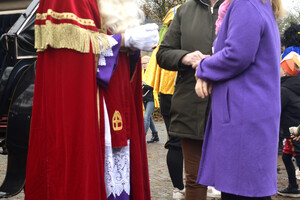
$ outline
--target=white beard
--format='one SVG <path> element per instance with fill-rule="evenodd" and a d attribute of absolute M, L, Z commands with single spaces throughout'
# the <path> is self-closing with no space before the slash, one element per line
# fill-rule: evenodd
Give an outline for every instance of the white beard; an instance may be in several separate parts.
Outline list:
<path fill-rule="evenodd" d="M 138 26 L 139 25 L 144 22 L 144 14 L 143 12 L 138 6 L 137 0 L 99 0 L 100 8 L 100 15 L 101 15 L 104 22 L 105 28 L 107 28 L 112 34 L 123 33 L 126 29 Z"/>

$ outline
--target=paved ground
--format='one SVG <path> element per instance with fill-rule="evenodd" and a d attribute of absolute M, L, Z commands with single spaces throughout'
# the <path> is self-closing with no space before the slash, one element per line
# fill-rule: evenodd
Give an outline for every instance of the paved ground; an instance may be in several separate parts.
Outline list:
<path fill-rule="evenodd" d="M 152 200 L 172 200 L 172 184 L 170 180 L 165 160 L 166 156 L 166 151 L 164 148 L 164 144 L 167 138 L 164 124 L 161 122 L 155 122 L 157 130 L 158 129 L 160 141 L 157 143 L 151 144 L 147 144 L 148 154 L 150 181 Z M 281 159 L 281 156 L 278 156 L 278 166 L 280 170 L 278 173 L 278 188 L 281 189 L 287 187 L 288 183 L 287 177 L 284 166 Z M 296 199 L 292 198 L 284 197 L 277 195 L 273 195 L 271 200 L 281 200 Z M 149 130 L 147 137 L 149 140 L 151 135 Z M 215 198 L 206 198 L 209 200 L 213 200 Z M 298 180 L 298 184 L 300 185 L 300 180 Z"/>
<path fill-rule="evenodd" d="M 158 129 L 160 141 L 156 143 L 152 144 L 147 144 L 148 155 L 149 169 L 150 180 L 151 192 L 152 200 L 172 200 L 172 192 L 173 188 L 169 176 L 166 164 L 166 155 L 167 151 L 164 148 L 164 143 L 166 142 L 167 136 L 163 122 L 159 121 L 160 122 L 155 122 L 157 130 Z M 286 187 L 288 183 L 286 173 L 280 157 L 280 155 L 278 161 L 278 166 L 280 170 L 278 174 L 278 188 L 281 189 Z M 2 183 L 5 177 L 7 156 L 0 155 L 0 183 Z M 24 200 L 24 193 L 22 192 L 18 195 L 7 199 L 9 200 Z M 290 198 L 278 196 L 277 195 L 272 196 L 272 200 L 283 200 L 296 199 L 294 198 Z M 152 134 L 147 134 L 147 140 L 149 140 Z M 212 198 L 208 198 L 208 200 L 213 200 Z M 300 185 L 300 181 L 298 181 L 299 186 Z"/>

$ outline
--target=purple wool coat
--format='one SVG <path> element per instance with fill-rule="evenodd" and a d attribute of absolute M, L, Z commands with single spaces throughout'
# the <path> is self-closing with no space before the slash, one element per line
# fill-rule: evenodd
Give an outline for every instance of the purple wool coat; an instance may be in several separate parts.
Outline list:
<path fill-rule="evenodd" d="M 197 70 L 197 76 L 204 80 L 209 80 L 213 81 L 212 100 L 212 106 L 207 125 L 203 147 L 203 152 L 198 175 L 198 183 L 213 186 L 220 191 L 237 195 L 253 197 L 271 196 L 277 192 L 277 155 L 280 115 L 280 36 L 276 21 L 269 0 L 264 3 L 260 0 L 233 0 L 229 7 L 220 29 L 214 46 L 215 52 L 213 56 L 203 59 L 200 63 Z"/>

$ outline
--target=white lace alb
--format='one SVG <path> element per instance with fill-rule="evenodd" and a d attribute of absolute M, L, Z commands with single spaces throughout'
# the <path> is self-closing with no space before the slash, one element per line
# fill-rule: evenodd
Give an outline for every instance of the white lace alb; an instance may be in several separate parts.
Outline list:
<path fill-rule="evenodd" d="M 103 66 L 107 65 L 106 64 L 106 62 L 105 57 L 109 57 L 113 56 L 113 54 L 112 47 L 118 44 L 118 43 L 113 37 L 108 35 L 107 38 L 109 43 L 109 47 L 105 50 L 103 47 L 103 44 L 101 40 L 101 36 L 99 36 L 100 38 L 99 37 L 99 41 L 101 48 L 101 52 L 99 60 L 98 65 Z"/>
<path fill-rule="evenodd" d="M 103 98 L 104 104 L 105 130 L 105 181 L 107 197 L 109 197 L 113 193 L 114 197 L 119 196 L 124 190 L 129 196 L 130 192 L 130 168 L 129 139 L 128 142 L 128 146 L 119 148 L 112 148 L 111 141 L 111 135 L 109 121 L 106 106 L 104 99 Z"/>

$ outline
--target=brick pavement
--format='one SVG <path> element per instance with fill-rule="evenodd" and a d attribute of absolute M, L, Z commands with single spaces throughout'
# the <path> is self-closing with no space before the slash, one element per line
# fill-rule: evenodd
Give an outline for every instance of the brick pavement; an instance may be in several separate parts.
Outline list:
<path fill-rule="evenodd" d="M 164 123 L 160 121 L 155 123 L 156 127 L 159 133 L 160 142 L 155 143 L 151 144 L 147 144 L 148 157 L 149 171 L 151 191 L 151 196 L 152 200 L 172 200 L 172 191 L 173 187 L 170 179 L 166 164 L 166 155 L 167 151 L 164 148 L 164 144 L 167 140 L 167 136 L 165 128 Z M 284 166 L 281 160 L 280 155 L 278 161 L 278 166 L 280 170 L 278 174 L 278 188 L 281 189 L 285 188 L 288 184 L 287 177 Z M 5 177 L 7 157 L 8 156 L 0 155 L 0 184 L 2 183 Z M 9 200 L 24 200 L 24 195 L 23 191 L 16 196 L 6 199 Z M 297 199 L 295 198 L 282 197 L 277 195 L 273 195 L 271 200 L 282 200 Z M 146 138 L 148 140 L 151 138 L 150 129 Z M 213 200 L 213 198 L 209 198 L 206 200 Z M 300 186 L 300 182 L 298 179 L 298 183 Z"/>

